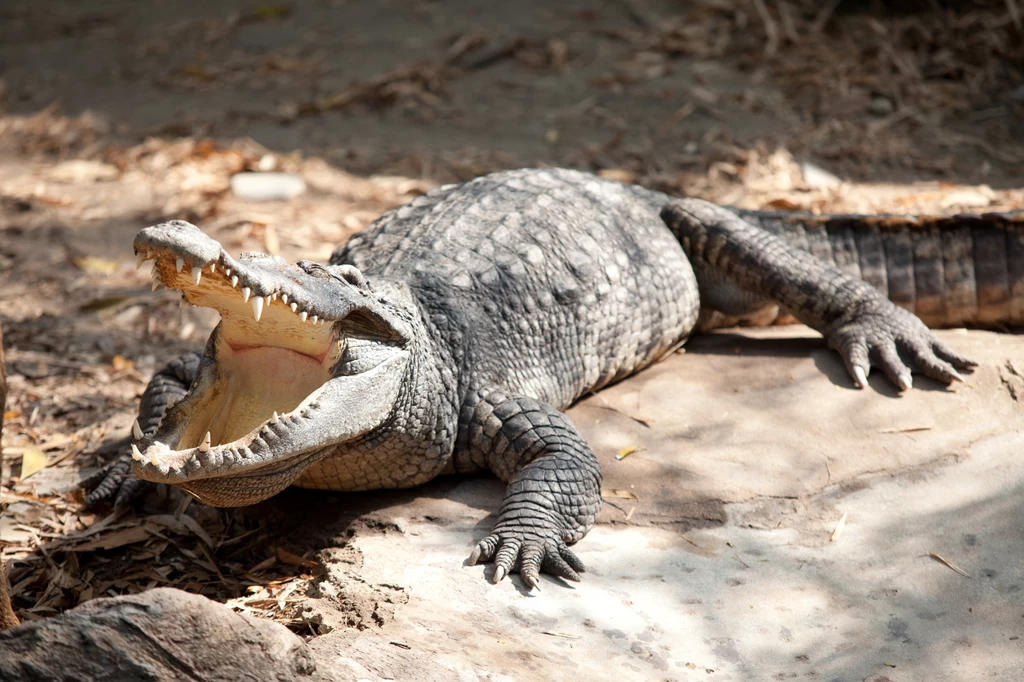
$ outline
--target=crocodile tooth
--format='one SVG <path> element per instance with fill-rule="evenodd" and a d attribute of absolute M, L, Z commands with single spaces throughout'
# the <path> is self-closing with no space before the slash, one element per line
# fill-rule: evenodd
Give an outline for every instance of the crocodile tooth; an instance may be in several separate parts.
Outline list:
<path fill-rule="evenodd" d="M 243 287 L 241 292 L 243 296 L 243 302 L 248 302 L 251 295 L 251 289 L 248 287 Z"/>
<path fill-rule="evenodd" d="M 155 292 L 161 285 L 161 283 L 158 279 L 154 279 L 150 290 Z"/>
<path fill-rule="evenodd" d="M 210 448 L 212 443 L 211 434 L 209 431 L 207 431 L 203 441 L 198 448 L 200 452 L 207 452 Z"/>
<path fill-rule="evenodd" d="M 196 286 L 200 284 L 202 273 L 202 267 L 193 267 L 193 279 Z"/>
<path fill-rule="evenodd" d="M 278 296 L 277 292 L 270 294 L 269 299 L 272 302 L 276 300 Z"/>
<path fill-rule="evenodd" d="M 136 266 L 137 270 L 141 268 L 144 263 L 146 259 L 145 252 L 139 252 L 137 255 L 137 264 Z"/>
<path fill-rule="evenodd" d="M 159 464 L 159 459 L 156 453 L 154 452 L 150 454 L 150 463 L 154 466 L 158 466 Z"/>
<path fill-rule="evenodd" d="M 271 423 L 276 425 L 279 421 L 279 417 L 278 412 L 274 411 L 271 419 Z"/>
<path fill-rule="evenodd" d="M 238 280 L 238 276 L 231 276 L 231 284 L 232 288 L 238 287 L 237 286 Z"/>
<path fill-rule="evenodd" d="M 138 461 L 143 461 L 143 457 L 138 447 L 133 443 L 131 446 L 133 460 Z"/>
<path fill-rule="evenodd" d="M 158 268 L 159 262 L 158 260 L 154 260 L 154 261 L 151 268 L 151 274 L 152 276 L 156 276 L 160 273 L 159 272 Z"/>
<path fill-rule="evenodd" d="M 258 322 L 260 319 L 262 314 L 264 302 L 264 298 L 260 296 L 255 296 L 252 300 L 252 306 L 255 319 Z"/>
<path fill-rule="evenodd" d="M 210 267 L 211 273 L 216 273 L 216 269 L 217 265 L 216 262 L 214 262 L 210 264 Z"/>
<path fill-rule="evenodd" d="M 316 325 L 318 320 L 318 316 L 317 315 L 313 315 L 310 319 L 311 319 L 313 325 Z"/>
<path fill-rule="evenodd" d="M 294 312 L 297 310 L 297 303 L 293 301 L 293 302 L 289 304 L 290 309 Z"/>
<path fill-rule="evenodd" d="M 177 257 L 175 263 L 176 271 L 180 274 L 184 266 L 185 260 L 181 257 Z"/>
<path fill-rule="evenodd" d="M 225 276 L 227 277 L 231 277 L 232 273 L 232 270 L 229 268 L 225 268 Z"/>
<path fill-rule="evenodd" d="M 288 303 L 288 295 L 283 293 L 281 295 L 281 299 L 282 303 L 287 305 Z"/>
<path fill-rule="evenodd" d="M 138 440 L 143 437 L 143 432 L 137 418 L 133 423 L 132 428 L 132 432 L 134 439 Z"/>
<path fill-rule="evenodd" d="M 305 322 L 308 316 L 308 312 L 304 311 L 303 311 L 299 313 L 300 321 Z"/>

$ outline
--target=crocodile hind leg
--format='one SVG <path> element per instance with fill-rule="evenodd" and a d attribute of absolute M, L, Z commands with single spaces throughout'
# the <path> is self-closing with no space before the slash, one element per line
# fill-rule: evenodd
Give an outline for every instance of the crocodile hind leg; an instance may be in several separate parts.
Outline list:
<path fill-rule="evenodd" d="M 186 394 L 196 375 L 202 354 L 198 352 L 189 352 L 173 360 L 155 374 L 145 390 L 141 399 L 137 422 L 143 436 L 149 436 L 156 432 L 167 410 Z M 131 451 L 126 443 L 122 453 L 112 463 L 81 483 L 82 487 L 90 491 L 85 499 L 85 507 L 89 508 L 112 502 L 116 511 L 123 510 L 151 484 L 135 477 L 131 472 Z M 139 434 L 133 427 L 133 439 L 138 440 Z"/>
<path fill-rule="evenodd" d="M 566 416 L 548 404 L 531 398 L 509 396 L 499 389 L 476 394 L 466 405 L 466 452 L 476 466 L 490 469 L 508 485 L 495 528 L 473 550 L 469 563 L 494 560 L 493 582 L 498 582 L 509 573 L 517 571 L 530 588 L 538 586 L 540 570 L 576 582 L 584 568 L 583 564 L 568 547 L 583 537 L 594 524 L 600 508 L 601 471 L 596 456 Z"/>
<path fill-rule="evenodd" d="M 947 347 L 914 315 L 890 302 L 879 290 L 789 245 L 777 237 L 752 225 L 728 210 L 700 200 L 688 199 L 670 202 L 660 215 L 676 235 L 697 271 L 707 267 L 753 296 L 774 301 L 786 307 L 797 319 L 822 333 L 831 347 L 840 353 L 850 375 L 858 387 L 865 387 L 867 374 L 872 366 L 882 369 L 891 381 L 904 391 L 912 386 L 911 365 L 927 376 L 946 382 L 963 379 L 957 370 L 970 368 L 976 364 Z"/>

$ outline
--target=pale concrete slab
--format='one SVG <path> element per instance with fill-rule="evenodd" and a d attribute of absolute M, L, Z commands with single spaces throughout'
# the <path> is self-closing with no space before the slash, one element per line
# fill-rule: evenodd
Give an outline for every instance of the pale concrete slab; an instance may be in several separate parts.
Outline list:
<path fill-rule="evenodd" d="M 502 487 L 489 479 L 466 479 L 446 491 L 389 505 L 383 500 L 371 517 L 396 524 L 380 533 L 357 530 L 349 544 L 362 555 L 358 567 L 331 568 L 371 589 L 400 591 L 379 629 L 342 628 L 312 641 L 314 650 L 365 679 L 550 680 L 921 680 L 1020 679 L 1024 665 L 1024 492 L 1024 408 L 1015 358 L 1024 358 L 1024 337 L 975 332 L 939 334 L 983 363 L 966 384 L 951 391 L 921 380 L 922 389 L 899 397 L 876 379 L 868 391 L 855 391 L 821 341 L 800 327 L 715 336 L 696 341 L 686 353 L 588 400 L 571 412 L 604 461 L 607 489 L 614 489 L 600 524 L 576 548 L 589 569 L 578 586 L 545 578 L 540 593 L 528 593 L 516 579 L 489 584 L 490 567 L 464 566 L 465 557 L 493 523 Z M 969 579 L 929 556 L 933 552 L 969 573 Z M 616 461 L 613 454 L 629 445 L 647 448 Z M 829 539 L 843 513 L 848 519 L 836 542 Z"/>

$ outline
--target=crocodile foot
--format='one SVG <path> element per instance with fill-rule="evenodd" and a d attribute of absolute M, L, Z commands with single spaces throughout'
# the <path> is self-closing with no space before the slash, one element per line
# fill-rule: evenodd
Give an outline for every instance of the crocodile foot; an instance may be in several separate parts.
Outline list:
<path fill-rule="evenodd" d="M 469 565 L 474 565 L 480 561 L 493 561 L 495 565 L 492 581 L 498 583 L 511 572 L 519 572 L 524 583 L 531 588 L 539 589 L 539 571 L 576 582 L 581 580 L 579 573 L 585 572 L 584 564 L 569 548 L 556 530 L 541 527 L 525 526 L 518 528 L 507 526 L 496 529 L 477 544 L 468 560 Z"/>
<path fill-rule="evenodd" d="M 116 512 L 121 512 L 130 507 L 134 501 L 143 495 L 153 484 L 135 477 L 131 470 L 131 455 L 124 454 L 102 469 L 80 482 L 80 487 L 88 491 L 83 504 L 86 509 L 93 509 L 111 504 Z"/>
<path fill-rule="evenodd" d="M 936 337 L 915 315 L 897 306 L 879 293 L 858 302 L 847 315 L 833 321 L 824 331 L 829 345 L 841 355 L 847 370 L 859 389 L 867 385 L 867 375 L 872 367 L 880 368 L 896 386 L 905 391 L 912 387 L 912 369 L 932 378 L 947 383 L 964 380 L 958 370 L 967 370 L 975 367 L 976 363 L 954 351 Z"/>

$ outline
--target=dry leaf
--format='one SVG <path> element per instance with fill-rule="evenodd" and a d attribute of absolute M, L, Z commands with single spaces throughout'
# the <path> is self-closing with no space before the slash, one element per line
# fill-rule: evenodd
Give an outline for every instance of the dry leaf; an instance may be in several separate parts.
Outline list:
<path fill-rule="evenodd" d="M 280 547 L 277 550 L 277 558 L 282 562 L 286 564 L 315 568 L 318 564 L 314 561 L 305 558 L 290 552 Z"/>
<path fill-rule="evenodd" d="M 210 537 L 198 522 L 193 518 L 187 515 L 182 515 L 179 520 L 189 529 L 198 536 L 207 547 L 213 547 L 214 543 Z"/>
<path fill-rule="evenodd" d="M 256 16 L 264 20 L 287 17 L 291 11 L 290 7 L 283 5 L 277 5 L 261 4 L 256 7 L 255 12 Z"/>
<path fill-rule="evenodd" d="M 194 65 L 187 65 L 181 68 L 180 71 L 183 75 L 193 77 L 203 81 L 209 81 L 213 79 L 212 74 L 203 66 L 192 64 Z"/>
<path fill-rule="evenodd" d="M 120 174 L 119 169 L 115 166 L 101 162 L 83 159 L 71 159 L 58 164 L 46 173 L 47 178 L 54 182 L 71 184 L 76 183 L 88 183 L 115 180 Z"/>
<path fill-rule="evenodd" d="M 264 229 L 264 241 L 267 254 L 272 255 L 277 255 L 280 251 L 280 244 L 279 239 L 276 233 L 276 229 L 272 225 L 268 224 Z"/>
<path fill-rule="evenodd" d="M 837 524 L 830 538 L 830 542 L 836 542 L 839 538 L 844 530 L 847 519 L 848 514 L 844 512 Z"/>
<path fill-rule="evenodd" d="M 619 450 L 619 451 L 616 455 L 616 460 L 622 460 L 630 455 L 642 450 L 643 448 L 636 446 L 629 446 Z"/>
<path fill-rule="evenodd" d="M 914 426 L 912 427 L 894 427 L 880 430 L 879 433 L 884 434 L 907 433 L 925 431 L 931 430 L 934 426 Z"/>
<path fill-rule="evenodd" d="M 63 589 L 70 589 L 79 585 L 79 580 L 72 575 L 67 569 L 61 567 L 57 567 L 51 570 L 51 577 L 50 582 L 57 587 Z"/>
<path fill-rule="evenodd" d="M 639 498 L 632 492 L 627 490 L 615 489 L 602 489 L 601 496 L 605 498 L 616 498 L 637 500 Z"/>
<path fill-rule="evenodd" d="M 805 210 L 806 207 L 791 200 L 786 198 L 777 198 L 766 203 L 765 208 L 788 211 L 794 211 Z"/>
<path fill-rule="evenodd" d="M 115 371 L 121 371 L 133 369 L 134 365 L 133 361 L 127 359 L 120 355 L 115 355 L 110 363 Z"/>
<path fill-rule="evenodd" d="M 90 256 L 74 258 L 71 261 L 80 269 L 87 272 L 103 274 L 111 274 L 117 271 L 120 263 L 116 260 Z"/>
<path fill-rule="evenodd" d="M 24 525 L 9 516 L 0 515 L 0 542 L 7 543 L 14 545 L 30 542 L 34 537 L 32 532 L 24 529 Z"/>
<path fill-rule="evenodd" d="M 929 552 L 928 556 L 938 561 L 957 573 L 968 578 L 972 578 L 972 576 L 964 570 L 941 556 L 933 552 Z"/>
<path fill-rule="evenodd" d="M 599 170 L 598 175 L 605 178 L 628 184 L 634 184 L 637 179 L 636 174 L 628 170 L 617 168 L 608 168 Z"/>
<path fill-rule="evenodd" d="M 152 537 L 143 526 L 133 526 L 128 528 L 123 529 L 105 537 L 68 548 L 72 551 L 81 552 L 99 550 L 107 550 L 144 541 Z"/>
<path fill-rule="evenodd" d="M 277 563 L 278 559 L 275 555 L 262 561 L 248 570 L 251 573 L 257 573 L 273 566 Z"/>
<path fill-rule="evenodd" d="M 47 457 L 39 447 L 33 446 L 26 446 L 22 455 L 21 473 L 20 478 L 24 480 L 45 468 L 48 462 Z"/>

